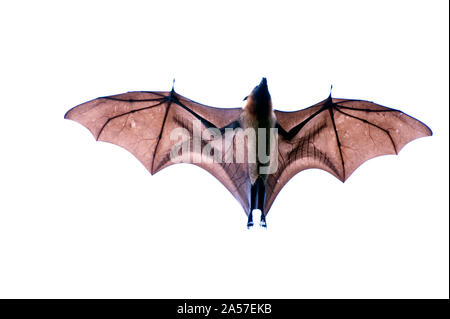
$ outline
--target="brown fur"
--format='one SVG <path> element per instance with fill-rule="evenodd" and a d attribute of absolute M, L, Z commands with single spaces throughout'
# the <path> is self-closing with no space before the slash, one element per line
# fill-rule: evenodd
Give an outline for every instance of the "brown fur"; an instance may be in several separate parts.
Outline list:
<path fill-rule="evenodd" d="M 251 93 L 247 98 L 240 121 L 243 129 L 253 128 L 257 133 L 259 128 L 264 128 L 269 131 L 271 128 L 275 127 L 276 119 L 274 112 L 272 110 L 272 103 L 270 99 L 267 103 L 259 104 Z M 259 168 L 261 164 L 257 160 L 257 163 L 253 164 L 249 163 L 249 172 L 251 183 L 254 184 L 259 175 L 265 180 L 267 176 L 260 175 Z M 249 141 L 249 147 L 253 147 L 256 154 L 258 154 L 257 149 L 258 148 L 257 141 Z M 271 158 L 276 153 L 271 150 Z M 270 161 L 273 163 L 273 160 Z"/>

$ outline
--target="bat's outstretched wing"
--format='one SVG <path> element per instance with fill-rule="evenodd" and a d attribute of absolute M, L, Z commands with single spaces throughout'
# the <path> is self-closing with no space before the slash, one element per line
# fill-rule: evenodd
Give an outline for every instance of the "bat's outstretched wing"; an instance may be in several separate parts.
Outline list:
<path fill-rule="evenodd" d="M 269 210 L 275 198 L 283 186 L 297 173 L 308 168 L 319 168 L 329 172 L 343 182 L 364 162 L 374 157 L 389 154 L 396 154 L 409 142 L 417 138 L 433 135 L 431 131 L 425 124 L 397 110 L 389 108 L 367 101 L 359 100 L 337 99 L 329 97 L 328 99 L 306 109 L 294 112 L 285 112 L 275 111 L 278 122 L 279 140 L 278 168 L 276 173 L 268 176 L 267 187 L 265 213 Z"/>
<path fill-rule="evenodd" d="M 97 140 L 116 144 L 128 150 L 153 174 L 174 163 L 173 159 L 183 163 L 183 157 L 177 158 L 171 157 L 171 151 L 176 144 L 180 142 L 179 139 L 171 139 L 171 134 L 175 129 L 180 128 L 187 130 L 192 138 L 194 121 L 201 123 L 202 129 L 209 128 L 223 128 L 238 120 L 242 109 L 238 108 L 225 109 L 211 107 L 197 103 L 172 91 L 170 92 L 132 92 L 111 96 L 98 98 L 82 104 L 73 108 L 66 113 L 65 118 L 76 121 L 88 128 Z M 245 163 L 238 163 L 214 162 L 207 159 L 192 163 L 208 171 L 220 181 L 234 196 L 248 214 L 248 203 L 249 181 Z M 190 156 L 187 162 L 192 162 L 192 155 L 194 151 L 191 140 Z"/>

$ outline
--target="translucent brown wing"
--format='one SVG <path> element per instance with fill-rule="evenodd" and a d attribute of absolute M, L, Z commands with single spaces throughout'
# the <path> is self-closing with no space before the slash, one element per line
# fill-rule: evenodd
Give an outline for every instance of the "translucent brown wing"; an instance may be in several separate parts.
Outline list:
<path fill-rule="evenodd" d="M 343 182 L 364 162 L 374 157 L 389 154 L 396 154 L 409 142 L 417 138 L 433 135 L 431 131 L 426 125 L 398 110 L 389 108 L 367 101 L 329 98 L 307 109 L 294 112 L 286 112 L 274 111 L 281 127 L 286 131 L 296 132 L 295 136 L 287 139 L 279 134 L 278 171 L 268 177 L 265 213 L 268 212 L 275 198 L 283 186 L 297 173 L 308 168 L 320 168 L 330 173 Z"/>
<path fill-rule="evenodd" d="M 98 98 L 82 104 L 73 108 L 66 113 L 65 118 L 76 121 L 88 128 L 97 140 L 116 144 L 128 150 L 153 174 L 177 162 L 192 162 L 194 150 L 191 140 L 190 157 L 171 157 L 171 149 L 181 140 L 171 139 L 171 132 L 178 128 L 186 129 L 192 135 L 193 121 L 201 122 L 202 129 L 210 127 L 221 128 L 237 120 L 242 110 L 241 108 L 224 109 L 202 105 L 173 92 L 132 92 L 111 96 Z M 230 191 L 248 214 L 248 175 L 245 163 L 228 163 L 204 160 L 192 163 L 210 172 L 214 176 Z"/>

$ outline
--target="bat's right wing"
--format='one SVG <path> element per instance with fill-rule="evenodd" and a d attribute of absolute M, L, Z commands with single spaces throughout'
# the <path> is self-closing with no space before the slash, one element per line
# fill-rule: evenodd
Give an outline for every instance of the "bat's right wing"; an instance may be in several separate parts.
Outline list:
<path fill-rule="evenodd" d="M 358 100 L 338 99 L 330 98 L 306 109 L 294 112 L 285 112 L 275 111 L 278 122 L 279 136 L 278 145 L 279 149 L 278 164 L 278 170 L 273 174 L 269 175 L 267 183 L 266 208 L 266 214 L 280 190 L 294 175 L 303 170 L 310 168 L 318 168 L 327 171 L 343 182 L 364 162 L 374 157 L 389 154 L 396 154 L 409 142 L 417 138 L 432 135 L 431 131 L 426 125 L 398 110 L 388 108 L 368 101 Z"/>
<path fill-rule="evenodd" d="M 234 196 L 241 204 L 244 209 L 248 214 L 248 200 L 249 184 L 246 163 L 236 163 L 216 162 L 198 158 L 199 154 L 194 154 L 193 143 L 192 139 L 194 123 L 200 123 L 202 131 L 207 128 L 222 128 L 238 120 L 242 109 L 238 108 L 229 109 L 212 107 L 197 103 L 173 92 L 131 92 L 117 95 L 98 98 L 82 104 L 73 108 L 66 113 L 65 118 L 76 121 L 88 128 L 97 140 L 116 144 L 128 150 L 153 174 L 168 166 L 178 162 L 189 162 L 205 169 L 218 179 Z M 171 136 L 177 129 L 181 129 L 190 134 L 189 155 L 173 152 L 174 148 L 180 143 L 182 137 Z M 205 141 L 202 141 L 199 151 L 203 151 Z M 198 161 L 193 163 L 193 156 L 197 156 Z M 180 152 L 184 150 L 180 147 Z"/>

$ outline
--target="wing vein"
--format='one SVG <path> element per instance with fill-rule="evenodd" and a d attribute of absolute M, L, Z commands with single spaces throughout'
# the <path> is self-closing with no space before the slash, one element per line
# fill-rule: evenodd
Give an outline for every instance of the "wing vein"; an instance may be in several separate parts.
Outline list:
<path fill-rule="evenodd" d="M 342 152 L 341 143 L 339 138 L 339 134 L 338 134 L 334 117 L 334 113 L 333 111 L 335 107 L 330 107 L 329 110 L 329 112 L 331 119 L 333 127 L 337 142 L 337 144 L 340 156 L 343 172 L 343 180 L 345 180 L 345 174 L 346 176 L 345 169 L 345 164 Z"/>
<path fill-rule="evenodd" d="M 154 105 L 149 106 L 134 110 L 129 111 L 112 117 L 107 119 L 107 120 L 102 126 L 98 134 L 96 138 L 97 142 L 104 129 L 107 125 L 110 122 L 115 119 L 123 116 L 126 115 L 144 110 L 149 109 L 154 107 L 159 106 L 165 102 L 166 100 L 165 98 L 158 103 Z"/>
<path fill-rule="evenodd" d="M 359 108 L 355 108 L 339 105 L 340 108 L 352 110 L 358 111 L 371 112 L 376 112 L 374 113 L 381 112 L 399 112 L 398 110 L 394 109 L 389 109 L 377 110 L 369 109 Z M 338 103 L 333 103 L 336 104 Z"/>
<path fill-rule="evenodd" d="M 165 124 L 170 108 L 171 104 L 171 100 L 169 99 L 168 103 L 164 116 L 160 131 L 158 136 L 157 141 L 154 152 L 153 153 L 153 157 L 151 167 L 151 171 L 153 175 L 154 169 L 154 163 L 156 156 L 157 151 L 160 143 L 163 131 Z"/>
<path fill-rule="evenodd" d="M 394 149 L 395 153 L 398 154 L 398 152 L 396 146 L 392 137 L 389 131 L 388 130 L 381 127 L 364 119 L 354 116 L 336 108 L 337 111 L 345 115 L 363 122 L 364 123 L 371 125 L 381 130 L 385 133 L 386 133 L 390 140 Z"/>

